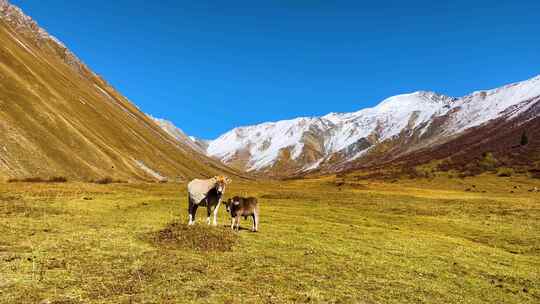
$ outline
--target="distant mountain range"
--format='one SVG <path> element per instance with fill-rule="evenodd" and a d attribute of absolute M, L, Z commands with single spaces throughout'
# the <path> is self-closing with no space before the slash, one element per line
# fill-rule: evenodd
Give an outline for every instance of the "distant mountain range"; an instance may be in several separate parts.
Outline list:
<path fill-rule="evenodd" d="M 178 141 L 171 137 L 127 99 L 92 71 L 57 39 L 50 35 L 17 7 L 4 0 L 0 0 L 0 179 L 22 179 L 32 177 L 46 178 L 56 176 L 80 180 L 93 180 L 105 178 L 124 180 L 184 180 L 192 177 L 209 176 L 221 173 L 232 175 L 237 174 L 219 162 L 204 155 L 187 140 Z"/>
<path fill-rule="evenodd" d="M 488 133 L 504 125 L 507 131 L 513 132 L 512 138 L 507 139 L 509 147 L 515 146 L 523 132 L 528 133 L 534 139 L 527 145 L 533 149 L 538 141 L 533 127 L 538 125 L 540 93 L 540 76 L 522 82 L 510 84 L 493 90 L 479 91 L 460 98 L 450 97 L 435 93 L 422 91 L 390 97 L 374 107 L 351 113 L 333 113 L 320 117 L 305 117 L 236 128 L 211 141 L 205 142 L 206 154 L 236 168 L 257 174 L 284 176 L 304 174 L 314 171 L 335 172 L 406 160 L 415 164 L 413 155 L 422 155 L 423 162 L 448 159 L 455 155 L 460 160 L 459 153 L 474 148 L 474 152 L 468 155 L 476 157 L 492 150 L 503 140 L 500 136 L 502 131 L 495 134 Z M 469 142 L 462 137 L 476 139 L 458 151 L 451 147 L 458 142 Z M 537 159 L 530 153 L 531 158 L 525 158 L 532 162 Z"/>

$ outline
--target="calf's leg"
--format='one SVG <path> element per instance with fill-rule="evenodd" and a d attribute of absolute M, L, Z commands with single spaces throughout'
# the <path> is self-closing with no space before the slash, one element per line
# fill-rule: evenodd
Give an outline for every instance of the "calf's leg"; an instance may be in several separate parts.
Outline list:
<path fill-rule="evenodd" d="M 236 222 L 236 231 L 239 231 L 240 223 L 240 217 L 238 214 L 235 218 Z"/>
<path fill-rule="evenodd" d="M 255 212 L 253 215 L 253 227 L 252 231 L 254 232 L 258 232 L 259 219 L 258 212 Z"/>

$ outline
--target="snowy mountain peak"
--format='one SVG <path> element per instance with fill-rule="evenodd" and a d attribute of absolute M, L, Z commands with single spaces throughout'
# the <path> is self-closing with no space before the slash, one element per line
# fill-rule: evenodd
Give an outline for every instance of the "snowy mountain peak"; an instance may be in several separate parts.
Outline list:
<path fill-rule="evenodd" d="M 408 113 L 412 110 L 419 111 L 430 108 L 438 108 L 449 104 L 455 99 L 453 98 L 431 92 L 423 91 L 419 91 L 414 93 L 397 95 L 386 99 L 373 108 L 374 111 L 380 112 L 403 112 Z"/>

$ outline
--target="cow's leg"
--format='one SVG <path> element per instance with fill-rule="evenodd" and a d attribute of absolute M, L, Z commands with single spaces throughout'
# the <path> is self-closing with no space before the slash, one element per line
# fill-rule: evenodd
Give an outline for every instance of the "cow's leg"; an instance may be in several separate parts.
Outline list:
<path fill-rule="evenodd" d="M 234 227 L 236 218 L 235 217 L 231 217 L 231 229 L 234 230 Z"/>
<path fill-rule="evenodd" d="M 221 202 L 221 200 L 219 200 L 213 211 L 213 226 L 217 226 L 218 225 L 217 221 L 217 217 L 218 215 L 219 209 Z"/>
<path fill-rule="evenodd" d="M 211 204 L 209 203 L 207 203 L 207 225 L 210 225 L 211 223 L 211 210 L 212 212 L 211 208 Z"/>
<path fill-rule="evenodd" d="M 188 225 L 192 225 L 194 220 L 193 213 L 193 202 L 191 197 L 188 193 L 188 212 L 189 216 L 188 217 Z"/>
<path fill-rule="evenodd" d="M 196 214 L 198 207 L 198 205 L 197 204 L 193 204 L 193 208 L 192 208 L 193 210 L 192 214 L 193 220 L 193 224 L 195 224 L 196 220 Z"/>
<path fill-rule="evenodd" d="M 196 218 L 196 213 L 198 206 L 199 205 L 192 203 L 194 202 L 190 201 L 189 212 L 189 225 L 191 225 L 195 224 Z"/>

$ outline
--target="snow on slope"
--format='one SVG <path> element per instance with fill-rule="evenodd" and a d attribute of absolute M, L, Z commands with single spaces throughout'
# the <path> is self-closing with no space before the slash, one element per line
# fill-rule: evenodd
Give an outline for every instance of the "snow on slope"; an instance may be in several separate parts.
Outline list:
<path fill-rule="evenodd" d="M 221 136 L 217 139 L 210 142 L 206 153 L 227 163 L 239 150 L 248 149 L 251 157 L 248 170 L 256 170 L 272 164 L 277 157 L 282 148 L 293 147 L 292 156 L 293 159 L 297 158 L 302 151 L 303 144 L 301 141 L 302 135 L 312 127 L 322 127 L 322 120 L 315 118 L 298 118 L 296 119 L 265 123 L 253 126 L 237 128 Z"/>
<path fill-rule="evenodd" d="M 452 98 L 430 92 L 421 92 L 399 95 L 388 98 L 375 107 L 361 110 L 357 112 L 348 114 L 330 114 L 322 117 L 331 121 L 337 126 L 334 130 L 332 138 L 327 143 L 327 150 L 331 152 L 336 152 L 346 148 L 357 141 L 358 139 L 367 137 L 375 131 L 377 127 L 381 127 L 380 131 L 377 135 L 379 140 L 385 140 L 397 135 L 404 129 L 408 127 L 414 128 L 423 123 L 429 120 L 435 115 L 439 116 L 446 113 L 453 102 Z M 417 117 L 411 117 L 414 113 Z"/>
<path fill-rule="evenodd" d="M 540 75 L 528 80 L 511 84 L 496 89 L 475 92 L 458 100 L 454 106 L 460 108 L 449 130 L 452 133 L 458 133 L 472 127 L 475 127 L 501 116 L 503 112 L 530 100 L 535 97 L 540 96 Z M 519 107 L 517 112 L 513 113 L 512 118 L 518 114 L 527 110 L 533 104 L 529 103 Z"/>
<path fill-rule="evenodd" d="M 371 138 L 372 141 L 379 142 L 398 136 L 402 131 L 417 129 L 422 134 L 428 130 L 433 118 L 442 116 L 452 112 L 445 124 L 442 134 L 450 136 L 500 117 L 512 109 L 512 117 L 524 111 L 533 104 L 532 99 L 540 95 L 540 75 L 529 80 L 504 86 L 500 88 L 486 91 L 479 91 L 459 99 L 423 91 L 390 97 L 374 107 L 351 113 L 331 113 L 322 117 L 306 117 L 237 128 L 230 131 L 209 143 L 207 154 L 217 158 L 226 163 L 235 158 L 240 151 L 248 152 L 249 156 L 246 169 L 252 171 L 260 170 L 273 165 L 278 159 L 281 150 L 287 148 L 291 149 L 291 159 L 297 159 L 302 155 L 305 144 L 305 134 L 314 134 L 319 139 L 324 148 L 324 156 L 314 161 L 302 165 L 305 170 L 316 168 L 328 157 L 335 153 L 348 149 L 363 139 Z M 348 154 L 346 160 L 352 160 L 366 152 L 369 148 L 362 147 L 360 151 L 354 149 L 354 154 Z"/>
<path fill-rule="evenodd" d="M 452 98 L 429 92 L 417 92 L 410 94 L 398 95 L 385 100 L 375 107 L 366 109 L 353 113 L 346 113 L 342 114 L 332 113 L 319 118 L 301 118 L 261 124 L 253 126 L 237 128 L 225 134 L 211 142 L 207 150 L 207 154 L 227 162 L 233 158 L 239 150 L 247 149 L 251 157 L 248 163 L 247 171 L 259 170 L 271 165 L 276 161 L 281 150 L 288 147 L 292 150 L 291 157 L 294 161 L 302 154 L 304 144 L 303 139 L 304 135 L 309 132 L 320 135 L 325 154 L 329 155 L 347 148 L 362 139 L 374 134 L 381 140 L 390 138 L 398 134 L 406 127 L 413 128 L 427 121 L 434 115 L 441 115 L 447 112 L 450 105 L 453 101 Z M 306 164 L 306 168 L 311 168 L 322 162 L 320 158 L 311 164 Z M 349 157 L 354 158 L 356 154 Z"/>

